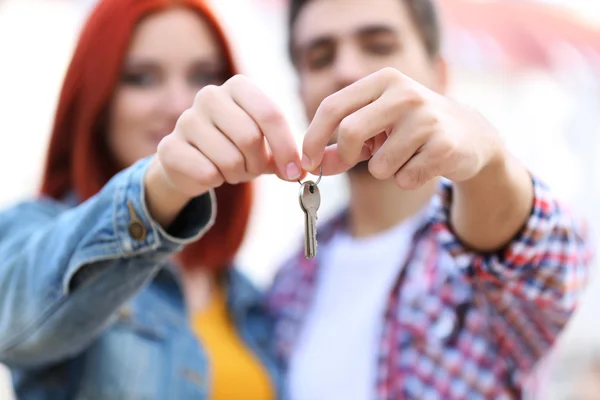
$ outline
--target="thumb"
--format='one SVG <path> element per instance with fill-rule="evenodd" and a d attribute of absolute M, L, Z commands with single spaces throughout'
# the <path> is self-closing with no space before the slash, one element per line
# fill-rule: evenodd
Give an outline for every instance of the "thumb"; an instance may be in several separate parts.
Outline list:
<path fill-rule="evenodd" d="M 335 175 L 343 173 L 352 168 L 355 164 L 350 165 L 343 161 L 338 152 L 337 144 L 327 146 L 324 153 L 321 166 L 322 166 L 323 175 Z M 372 155 L 370 147 L 366 144 L 364 144 L 359 157 L 358 162 L 368 160 Z M 319 174 L 319 167 L 313 173 Z"/>

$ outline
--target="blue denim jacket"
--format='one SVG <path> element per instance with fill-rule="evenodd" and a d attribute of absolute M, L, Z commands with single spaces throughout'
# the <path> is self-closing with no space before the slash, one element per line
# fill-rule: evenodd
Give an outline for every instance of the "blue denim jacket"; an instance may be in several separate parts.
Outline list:
<path fill-rule="evenodd" d="M 167 259 L 184 245 L 196 240 L 213 225 L 216 210 L 213 192 L 194 199 L 184 210 L 167 233 L 151 219 L 144 203 L 143 176 L 151 159 L 144 159 L 118 174 L 93 198 L 77 206 L 44 199 L 20 204 L 0 214 L 0 362 L 10 367 L 17 398 L 26 400 L 97 399 L 208 399 L 210 391 L 210 368 L 206 355 L 190 329 L 181 291 L 174 269 L 167 267 Z M 280 381 L 271 348 L 270 322 L 264 309 L 261 294 L 242 276 L 233 270 L 227 274 L 230 311 L 242 337 L 267 368 L 278 391 Z"/>

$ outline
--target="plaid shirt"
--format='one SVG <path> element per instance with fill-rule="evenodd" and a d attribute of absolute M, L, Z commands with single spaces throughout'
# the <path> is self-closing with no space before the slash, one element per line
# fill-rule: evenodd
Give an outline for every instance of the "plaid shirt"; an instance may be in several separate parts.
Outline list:
<path fill-rule="evenodd" d="M 526 377 L 536 363 L 550 348 L 575 308 L 588 276 L 591 255 L 586 232 L 552 196 L 542 183 L 534 178 L 534 202 L 531 215 L 525 227 L 503 251 L 492 254 L 479 254 L 464 247 L 449 227 L 449 209 L 451 197 L 451 184 L 443 182 L 438 195 L 434 197 L 427 220 L 414 236 L 410 253 L 389 295 L 378 353 L 373 355 L 373 363 L 377 362 L 377 378 L 373 388 L 374 399 L 499 399 L 520 398 Z M 319 269 L 319 257 L 307 261 L 302 251 L 279 270 L 268 298 L 268 304 L 275 317 L 275 342 L 278 355 L 285 366 L 289 360 L 305 317 L 314 297 Z M 320 247 L 326 246 L 335 233 L 344 228 L 345 214 L 320 227 L 319 237 Z"/>

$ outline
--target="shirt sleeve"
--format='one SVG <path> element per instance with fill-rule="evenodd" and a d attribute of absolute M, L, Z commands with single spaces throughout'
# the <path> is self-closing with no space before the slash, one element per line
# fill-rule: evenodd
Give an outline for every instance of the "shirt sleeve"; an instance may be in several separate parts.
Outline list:
<path fill-rule="evenodd" d="M 471 279 L 476 289 L 483 291 L 495 313 L 496 318 L 493 323 L 502 350 L 505 355 L 513 358 L 515 363 L 524 370 L 530 370 L 538 359 L 548 351 L 574 311 L 586 285 L 591 268 L 592 252 L 587 227 L 553 196 L 547 186 L 537 178 L 533 176 L 534 198 L 530 216 L 522 229 L 503 250 L 493 253 L 480 253 L 467 248 L 453 232 L 449 222 L 449 213 L 453 186 L 447 182 L 443 183 L 443 195 L 435 217 L 434 228 L 442 245 L 453 257 L 459 269 Z"/>

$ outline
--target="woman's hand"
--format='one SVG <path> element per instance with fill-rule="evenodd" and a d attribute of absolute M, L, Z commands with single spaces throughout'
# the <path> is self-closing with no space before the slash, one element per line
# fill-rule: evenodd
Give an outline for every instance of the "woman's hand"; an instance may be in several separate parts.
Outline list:
<path fill-rule="evenodd" d="M 282 113 L 270 99 L 247 78 L 237 74 L 221 86 L 208 86 L 199 91 L 192 106 L 181 115 L 173 132 L 162 140 L 157 149 L 157 156 L 146 177 L 146 189 L 148 206 L 153 217 L 163 226 L 168 225 L 191 198 L 198 196 L 225 183 L 234 184 L 249 181 L 265 173 L 274 173 L 282 179 L 292 181 L 304 176 L 297 147 L 291 131 Z"/>

